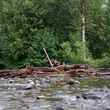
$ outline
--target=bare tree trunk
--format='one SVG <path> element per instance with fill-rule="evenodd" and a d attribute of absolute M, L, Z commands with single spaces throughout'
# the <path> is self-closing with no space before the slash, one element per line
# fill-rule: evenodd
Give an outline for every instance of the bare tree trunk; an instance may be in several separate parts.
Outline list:
<path fill-rule="evenodd" d="M 80 5 L 81 19 L 81 33 L 83 45 L 83 59 L 86 60 L 86 36 L 85 34 L 86 30 L 86 19 L 85 15 L 86 9 L 86 5 L 85 0 L 80 0 Z"/>

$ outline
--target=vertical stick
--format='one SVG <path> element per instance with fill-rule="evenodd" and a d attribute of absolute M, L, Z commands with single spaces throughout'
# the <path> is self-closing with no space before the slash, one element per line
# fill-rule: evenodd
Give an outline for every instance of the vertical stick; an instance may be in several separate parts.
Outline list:
<path fill-rule="evenodd" d="M 53 65 L 51 61 L 47 52 L 45 48 L 43 48 L 44 51 L 48 60 L 51 67 L 53 67 Z"/>

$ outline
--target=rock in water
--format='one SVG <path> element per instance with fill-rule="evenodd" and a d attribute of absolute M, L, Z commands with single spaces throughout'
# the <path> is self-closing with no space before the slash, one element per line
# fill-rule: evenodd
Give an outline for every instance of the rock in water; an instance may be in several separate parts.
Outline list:
<path fill-rule="evenodd" d="M 85 99 L 90 99 L 94 100 L 101 99 L 101 97 L 94 95 L 96 94 L 88 93 L 87 94 L 85 93 L 81 95 L 83 96 L 82 97 Z"/>
<path fill-rule="evenodd" d="M 24 86 L 24 90 L 28 90 L 33 88 L 34 84 L 35 83 L 31 80 L 29 80 L 27 84 Z"/>
<path fill-rule="evenodd" d="M 68 82 L 67 80 L 67 84 L 72 85 L 76 84 L 80 84 L 80 82 L 76 80 L 72 79 L 71 78 Z"/>
<path fill-rule="evenodd" d="M 65 110 L 61 107 L 57 107 L 56 110 Z"/>
<path fill-rule="evenodd" d="M 30 80 L 25 84 L 15 84 L 16 87 L 14 87 L 18 90 L 28 90 L 33 88 L 34 86 L 34 82 L 31 80 Z"/>

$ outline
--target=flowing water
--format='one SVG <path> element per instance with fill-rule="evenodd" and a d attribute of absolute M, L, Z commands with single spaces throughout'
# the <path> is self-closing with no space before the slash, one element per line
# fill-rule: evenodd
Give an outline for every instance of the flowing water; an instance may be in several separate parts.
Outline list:
<path fill-rule="evenodd" d="M 109 78 L 89 78 L 85 77 L 75 78 L 71 78 L 67 80 L 63 75 L 59 75 L 61 76 L 44 76 L 33 78 L 23 78 L 5 79 L 1 78 L 0 81 L 0 110 L 110 110 L 110 83 Z"/>

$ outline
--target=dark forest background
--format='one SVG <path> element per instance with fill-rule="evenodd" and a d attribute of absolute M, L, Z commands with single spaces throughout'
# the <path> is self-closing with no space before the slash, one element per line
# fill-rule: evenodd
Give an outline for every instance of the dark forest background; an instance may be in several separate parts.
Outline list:
<path fill-rule="evenodd" d="M 47 51 L 51 59 L 56 59 L 61 62 L 65 62 L 66 64 L 85 63 L 89 64 L 95 67 L 110 67 L 110 0 L 4 0 L 0 0 L 0 68 L 19 68 L 23 67 L 28 64 L 35 66 L 47 66 L 47 60 L 44 53 L 43 46 Z M 85 11 L 84 14 L 86 19 L 85 26 L 85 41 L 86 49 L 83 49 L 83 46 L 81 30 L 81 15 L 82 9 L 81 5 L 82 1 L 85 7 Z M 82 57 L 85 50 L 86 56 L 86 60 Z"/>

